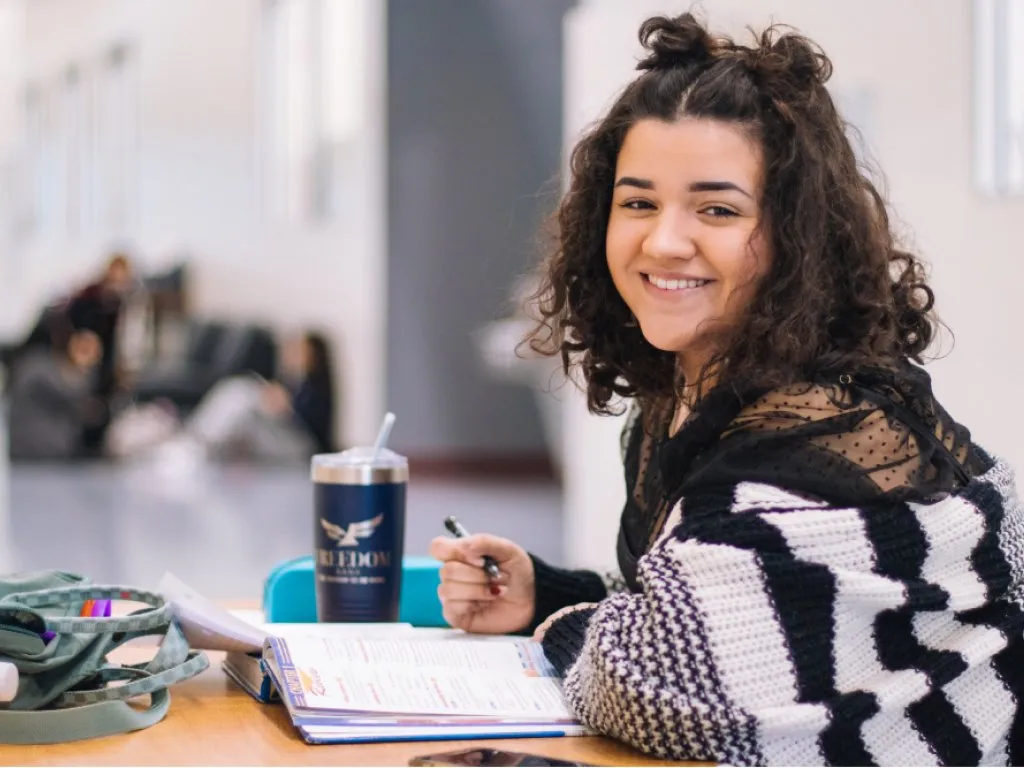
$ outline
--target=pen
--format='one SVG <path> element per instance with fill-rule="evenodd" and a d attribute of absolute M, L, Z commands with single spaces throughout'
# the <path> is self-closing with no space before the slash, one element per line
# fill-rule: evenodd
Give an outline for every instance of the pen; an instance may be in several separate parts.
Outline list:
<path fill-rule="evenodd" d="M 457 521 L 455 517 L 451 516 L 444 519 L 444 526 L 457 538 L 465 538 L 470 535 L 466 529 Z M 483 558 L 484 563 L 483 568 L 491 580 L 496 580 L 500 578 L 500 570 L 495 560 L 491 556 L 484 555 Z"/>

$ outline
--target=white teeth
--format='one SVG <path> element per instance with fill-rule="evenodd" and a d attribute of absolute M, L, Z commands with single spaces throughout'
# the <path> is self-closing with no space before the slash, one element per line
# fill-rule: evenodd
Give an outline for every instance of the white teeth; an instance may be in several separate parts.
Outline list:
<path fill-rule="evenodd" d="M 709 283 L 709 280 L 699 280 L 695 279 L 691 280 L 667 280 L 650 275 L 648 275 L 648 280 L 662 290 L 676 290 L 690 288 L 698 288 Z"/>

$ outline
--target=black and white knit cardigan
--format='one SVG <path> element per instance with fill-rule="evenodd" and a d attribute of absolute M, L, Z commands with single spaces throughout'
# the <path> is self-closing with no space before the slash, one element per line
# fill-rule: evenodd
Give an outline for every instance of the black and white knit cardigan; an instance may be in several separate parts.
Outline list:
<path fill-rule="evenodd" d="M 857 508 L 838 508 L 765 484 L 743 483 L 686 496 L 661 538 L 638 563 L 642 593 L 618 593 L 556 619 L 542 638 L 548 656 L 565 674 L 565 694 L 577 716 L 587 725 L 657 756 L 746 764 L 1006 765 L 1024 759 L 1019 746 L 1024 724 L 1015 725 L 1024 691 L 1024 515 L 1010 468 L 999 461 L 952 496 L 928 505 L 888 500 Z"/>

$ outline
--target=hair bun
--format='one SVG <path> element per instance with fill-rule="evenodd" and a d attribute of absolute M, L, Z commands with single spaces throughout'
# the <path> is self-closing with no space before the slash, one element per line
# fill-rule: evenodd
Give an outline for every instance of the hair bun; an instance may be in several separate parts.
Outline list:
<path fill-rule="evenodd" d="M 832 75 L 832 64 L 822 50 L 811 40 L 780 25 L 773 25 L 764 31 L 759 40 L 759 45 L 751 50 L 750 64 L 752 69 L 760 75 L 776 81 L 785 80 L 801 89 L 816 85 L 824 85 Z"/>
<path fill-rule="evenodd" d="M 713 42 L 705 27 L 689 12 L 674 18 L 663 16 L 654 17 L 645 21 L 640 28 L 639 37 L 641 44 L 649 53 L 637 64 L 637 69 L 644 70 L 668 69 L 710 59 Z"/>

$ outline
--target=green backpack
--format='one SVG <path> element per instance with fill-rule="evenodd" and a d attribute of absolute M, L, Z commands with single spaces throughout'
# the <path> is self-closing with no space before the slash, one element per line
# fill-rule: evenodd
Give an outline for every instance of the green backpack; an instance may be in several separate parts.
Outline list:
<path fill-rule="evenodd" d="M 210 665 L 204 653 L 191 651 L 168 605 L 160 595 L 140 590 L 110 586 L 89 585 L 80 575 L 50 571 L 0 576 L 0 661 L 16 665 L 20 679 L 14 700 L 0 706 L 0 744 L 48 744 L 128 732 L 151 726 L 165 717 L 170 701 L 168 686 L 197 675 Z M 108 653 L 136 637 L 162 636 L 156 655 L 149 662 L 122 666 L 107 661 Z M 120 600 L 145 603 L 148 607 L 123 617 L 83 618 L 78 615 L 85 600 Z M 133 708 L 126 700 L 147 694 L 151 697 L 148 709 Z M 41 636 L 44 632 L 55 633 L 48 642 Z"/>

